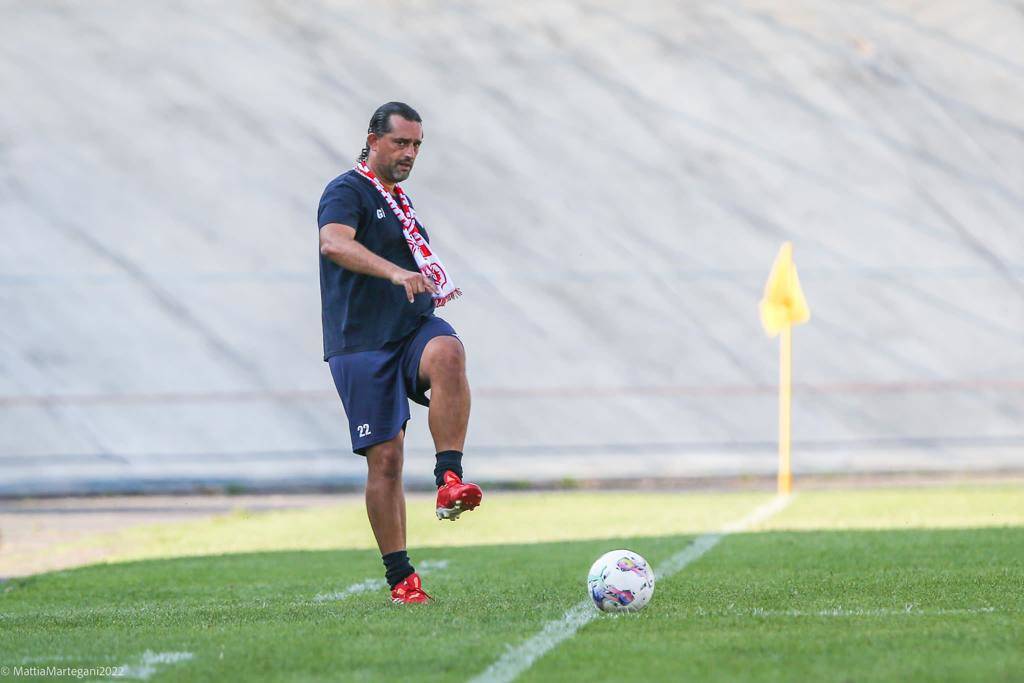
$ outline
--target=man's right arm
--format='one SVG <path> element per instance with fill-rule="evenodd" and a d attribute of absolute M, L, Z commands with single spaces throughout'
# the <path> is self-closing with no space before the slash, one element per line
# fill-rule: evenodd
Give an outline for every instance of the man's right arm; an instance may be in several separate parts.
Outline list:
<path fill-rule="evenodd" d="M 328 223 L 319 229 L 320 253 L 347 270 L 388 280 L 394 284 L 403 287 L 410 303 L 414 301 L 415 295 L 424 292 L 436 293 L 437 288 L 433 280 L 417 272 L 406 270 L 374 253 L 355 240 L 356 230 L 350 226 L 338 223 Z"/>

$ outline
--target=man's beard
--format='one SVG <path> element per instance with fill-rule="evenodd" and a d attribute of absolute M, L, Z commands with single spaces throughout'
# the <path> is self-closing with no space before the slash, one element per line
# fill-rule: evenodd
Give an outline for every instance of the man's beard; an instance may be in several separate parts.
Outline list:
<path fill-rule="evenodd" d="M 389 169 L 389 173 L 392 177 L 393 182 L 401 182 L 408 178 L 411 173 L 412 167 L 410 166 L 400 166 L 396 164 Z"/>

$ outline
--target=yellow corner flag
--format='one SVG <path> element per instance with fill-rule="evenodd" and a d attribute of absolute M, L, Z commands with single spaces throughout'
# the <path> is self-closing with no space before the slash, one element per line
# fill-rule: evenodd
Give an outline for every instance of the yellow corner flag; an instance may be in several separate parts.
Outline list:
<path fill-rule="evenodd" d="M 773 338 L 781 333 L 780 347 L 779 404 L 779 451 L 778 494 L 789 495 L 792 489 L 791 450 L 792 341 L 792 326 L 810 320 L 810 311 L 800 285 L 796 267 L 792 257 L 792 244 L 787 242 L 782 245 L 772 267 L 760 305 L 761 322 L 768 335 Z"/>
<path fill-rule="evenodd" d="M 769 337 L 775 337 L 787 327 L 806 322 L 810 319 L 810 311 L 800 285 L 798 274 L 792 256 L 792 243 L 786 242 L 781 247 L 772 267 L 770 275 L 765 287 L 764 296 L 760 303 L 761 322 Z"/>

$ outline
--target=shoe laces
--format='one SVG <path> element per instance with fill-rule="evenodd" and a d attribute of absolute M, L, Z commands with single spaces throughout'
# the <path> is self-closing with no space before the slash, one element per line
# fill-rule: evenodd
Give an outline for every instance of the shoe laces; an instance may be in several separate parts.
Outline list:
<path fill-rule="evenodd" d="M 396 596 L 409 598 L 410 597 L 417 597 L 420 595 L 424 596 L 428 599 L 433 599 L 421 586 L 419 587 L 405 580 L 404 580 L 395 587 L 394 592 Z"/>

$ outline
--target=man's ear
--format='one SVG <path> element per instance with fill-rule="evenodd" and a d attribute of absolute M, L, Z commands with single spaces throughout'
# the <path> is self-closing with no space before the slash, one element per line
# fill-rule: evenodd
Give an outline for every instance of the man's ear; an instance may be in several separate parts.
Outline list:
<path fill-rule="evenodd" d="M 366 146 L 372 151 L 376 151 L 376 147 L 379 140 L 379 136 L 375 133 L 369 133 L 367 136 Z"/>

